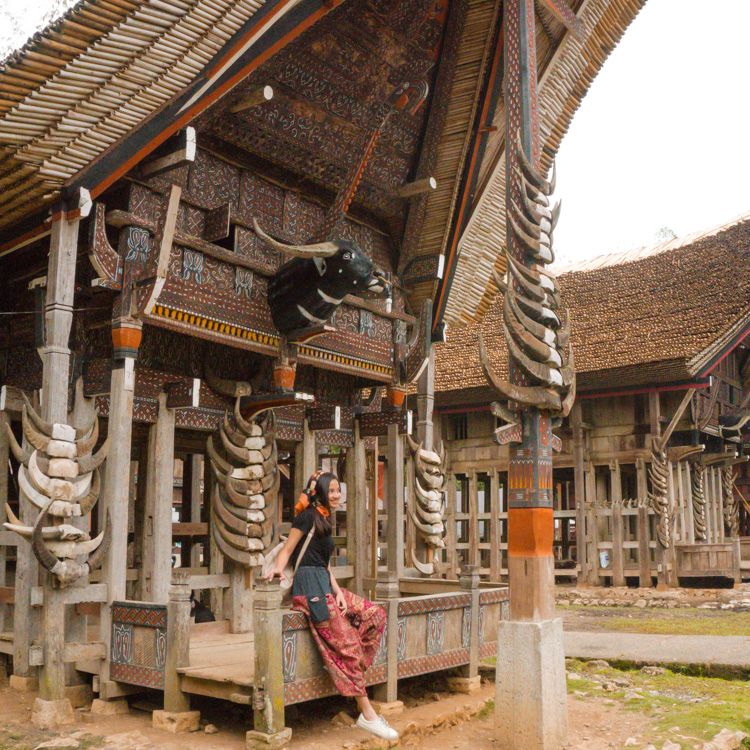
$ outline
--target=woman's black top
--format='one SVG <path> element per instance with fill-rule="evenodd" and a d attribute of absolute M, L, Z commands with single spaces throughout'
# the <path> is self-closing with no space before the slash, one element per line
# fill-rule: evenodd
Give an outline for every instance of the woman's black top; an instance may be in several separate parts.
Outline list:
<path fill-rule="evenodd" d="M 332 535 L 322 536 L 314 533 L 306 550 L 303 558 L 300 562 L 300 566 L 310 566 L 327 568 L 334 549 L 334 543 Z M 290 557 L 290 562 L 293 568 L 296 564 L 297 558 L 305 542 L 306 537 L 314 525 L 315 515 L 318 511 L 312 507 L 308 507 L 294 519 L 292 527 L 300 530 L 303 535 L 301 540 Z"/>

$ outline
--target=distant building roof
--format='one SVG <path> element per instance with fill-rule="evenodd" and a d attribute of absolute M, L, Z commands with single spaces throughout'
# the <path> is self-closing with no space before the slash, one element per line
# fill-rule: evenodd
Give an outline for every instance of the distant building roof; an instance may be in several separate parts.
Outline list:
<path fill-rule="evenodd" d="M 571 338 L 578 375 L 579 390 L 606 390 L 693 379 L 708 372 L 719 357 L 745 334 L 750 326 L 750 213 L 731 225 L 663 243 L 650 249 L 597 257 L 558 277 L 562 297 L 571 314 Z M 487 388 L 478 357 L 478 332 L 482 333 L 491 360 L 498 373 L 507 375 L 507 349 L 501 332 L 502 298 L 498 296 L 481 322 L 449 329 L 447 343 L 437 347 L 436 390 L 442 392 L 465 390 L 469 401 Z"/>

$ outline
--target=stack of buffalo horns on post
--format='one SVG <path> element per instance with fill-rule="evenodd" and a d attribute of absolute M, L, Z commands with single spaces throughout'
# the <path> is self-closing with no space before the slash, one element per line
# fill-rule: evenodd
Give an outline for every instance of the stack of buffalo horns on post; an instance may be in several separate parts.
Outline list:
<path fill-rule="evenodd" d="M 527 265 L 506 254 L 509 278 L 507 283 L 495 273 L 495 283 L 504 295 L 503 328 L 511 359 L 528 384 L 514 384 L 499 378 L 492 370 L 480 335 L 480 360 L 488 381 L 506 403 L 496 402 L 492 405 L 494 414 L 510 424 L 496 430 L 496 437 L 518 421 L 517 412 L 526 406 L 550 412 L 556 418 L 568 416 L 575 398 L 575 376 L 573 356 L 569 341 L 569 323 L 562 320 L 560 300 L 556 279 L 544 266 L 554 260 L 552 248 L 552 232 L 559 216 L 559 203 L 551 210 L 549 198 L 555 187 L 554 168 L 551 181 L 547 181 L 526 158 L 519 137 L 515 143 L 520 167 L 515 172 L 521 206 L 512 199 L 507 218 L 507 230 L 513 238 L 513 246 L 521 251 L 531 262 Z"/>
<path fill-rule="evenodd" d="M 229 559 L 248 568 L 263 565 L 264 553 L 268 552 L 275 540 L 279 479 L 275 433 L 275 418 L 272 410 L 266 411 L 249 420 L 243 417 L 240 410 L 241 397 L 253 393 L 252 383 L 225 380 L 215 377 L 207 366 L 207 384 L 216 392 L 235 399 L 233 419 L 226 415 L 218 430 L 207 440 L 207 453 L 217 481 L 211 499 L 211 524 L 213 536 L 221 552 Z"/>
<path fill-rule="evenodd" d="M 26 444 L 24 448 L 19 445 L 8 423 L 5 427 L 13 455 L 20 464 L 18 476 L 20 493 L 41 511 L 33 527 L 23 525 L 6 502 L 5 510 L 9 521 L 4 524 L 5 528 L 18 534 L 31 543 L 34 554 L 40 564 L 56 578 L 62 587 L 68 586 L 98 567 L 101 563 L 110 543 L 110 526 L 108 512 L 104 530 L 94 539 L 85 531 L 63 521 L 73 517 L 84 517 L 92 510 L 98 499 L 101 486 L 99 467 L 106 457 L 108 445 L 107 441 L 93 454 L 99 433 L 97 416 L 88 427 L 80 429 L 61 423 L 50 424 L 39 416 L 26 397 L 22 413 L 22 426 Z M 84 563 L 77 560 L 84 556 L 88 557 Z"/>
<path fill-rule="evenodd" d="M 425 575 L 431 575 L 436 572 L 436 550 L 446 547 L 443 538 L 445 531 L 445 504 L 444 500 L 446 477 L 446 454 L 442 443 L 438 452 L 427 450 L 406 434 L 415 469 L 414 488 L 415 506 L 409 509 L 410 516 L 420 538 L 429 551 L 430 561 L 426 563 L 418 560 L 414 549 L 411 550 L 412 562 L 419 571 Z"/>

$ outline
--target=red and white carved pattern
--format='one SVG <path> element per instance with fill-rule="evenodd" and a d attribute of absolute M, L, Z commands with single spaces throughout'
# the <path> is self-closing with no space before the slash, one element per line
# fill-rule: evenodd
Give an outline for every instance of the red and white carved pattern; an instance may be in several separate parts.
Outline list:
<path fill-rule="evenodd" d="M 400 601 L 398 607 L 398 612 L 399 616 L 404 616 L 420 614 L 434 611 L 456 609 L 465 607 L 471 605 L 471 593 L 456 593 L 458 594 L 441 595 L 430 597 L 417 597 L 404 601 Z"/>
<path fill-rule="evenodd" d="M 426 655 L 400 661 L 398 665 L 398 677 L 403 678 L 448 669 L 468 663 L 469 659 L 469 650 L 463 648 L 432 655 Z"/>

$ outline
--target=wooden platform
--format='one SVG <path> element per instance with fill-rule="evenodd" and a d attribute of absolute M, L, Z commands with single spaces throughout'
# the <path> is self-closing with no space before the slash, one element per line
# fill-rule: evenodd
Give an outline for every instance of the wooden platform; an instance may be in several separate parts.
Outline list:
<path fill-rule="evenodd" d="M 252 693 L 252 686 L 254 674 L 254 639 L 252 633 L 234 634 L 228 632 L 228 622 L 223 621 L 211 623 L 196 624 L 191 627 L 190 638 L 189 666 L 177 669 L 182 676 L 181 683 L 184 692 L 229 700 L 238 703 L 249 704 Z"/>

